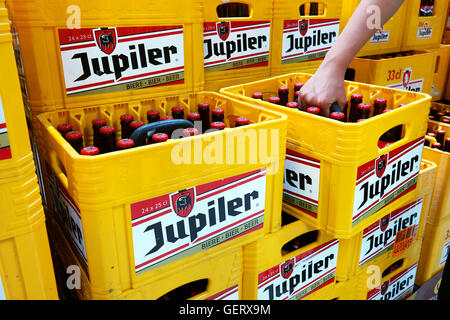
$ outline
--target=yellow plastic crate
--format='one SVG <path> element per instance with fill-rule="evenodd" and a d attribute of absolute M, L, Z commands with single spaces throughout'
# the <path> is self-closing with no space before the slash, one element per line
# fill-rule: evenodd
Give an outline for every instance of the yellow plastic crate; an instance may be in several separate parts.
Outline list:
<path fill-rule="evenodd" d="M 382 26 L 382 30 L 376 32 L 373 36 L 363 47 L 358 53 L 357 56 L 362 56 L 380 54 L 396 52 L 400 51 L 403 35 L 403 29 L 406 22 L 405 19 L 407 15 L 407 7 L 406 3 L 403 3 L 396 13 Z M 359 0 L 343 0 L 340 32 L 342 32 L 354 12 L 361 1 Z"/>
<path fill-rule="evenodd" d="M 422 249 L 418 266 L 417 277 L 417 284 L 421 285 L 431 278 L 437 273 L 443 269 L 450 250 L 450 218 L 447 218 L 439 222 L 439 224 L 427 224 L 425 230 L 425 234 L 423 242 Z"/>
<path fill-rule="evenodd" d="M 421 0 L 406 0 L 407 8 L 407 15 L 405 20 L 404 33 L 402 43 L 401 50 L 413 50 L 438 49 L 441 42 L 444 28 L 446 23 L 448 3 L 448 0 L 434 0 L 434 16 L 419 16 L 419 12 L 421 3 Z"/>
<path fill-rule="evenodd" d="M 279 1 L 274 1 L 273 16 L 273 28 L 271 64 L 271 76 L 275 76 L 292 72 L 308 72 L 309 69 L 318 68 L 326 54 L 338 37 L 342 6 L 342 1 L 322 0 L 318 2 L 314 2 L 303 0 L 281 0 Z M 320 38 L 318 35 L 319 31 L 321 34 Z M 315 8 L 313 3 L 318 5 Z"/>
<path fill-rule="evenodd" d="M 432 224 L 437 224 L 450 216 L 450 176 L 449 172 L 450 168 L 450 154 L 437 149 L 432 149 L 429 147 L 424 147 L 423 154 L 423 159 L 434 162 L 437 166 L 437 170 L 436 177 L 434 181 L 434 189 L 431 202 L 431 206 L 428 218 L 428 222 Z M 438 128 L 444 128 L 446 132 L 445 138 L 450 138 L 450 126 L 437 121 L 429 121 L 428 126 L 429 130 L 433 132 Z M 433 103 L 434 107 L 439 104 Z"/>
<path fill-rule="evenodd" d="M 131 3 L 104 0 L 95 2 L 83 0 L 77 1 L 42 0 L 36 1 L 17 1 L 7 0 L 14 29 L 18 33 L 30 107 L 33 112 L 42 112 L 83 106 L 95 103 L 125 102 L 134 99 L 140 99 L 164 94 L 169 91 L 174 94 L 187 92 L 199 88 L 200 84 L 195 82 L 193 76 L 193 42 L 195 25 L 202 25 L 202 12 L 201 1 L 180 2 L 175 0 L 161 1 L 135 1 Z"/>
<path fill-rule="evenodd" d="M 407 205 L 388 214 L 367 228 L 357 236 L 349 240 L 343 238 L 340 243 L 341 249 L 338 259 L 338 264 L 340 268 L 337 270 L 336 279 L 340 281 L 347 281 L 351 279 L 368 265 L 389 259 L 393 262 L 398 258 L 393 253 L 393 248 L 397 233 L 411 226 L 416 226 L 416 234 L 414 238 L 415 242 L 422 242 L 424 230 L 430 206 L 430 202 L 433 191 L 434 180 L 436 172 L 436 164 L 428 161 L 422 161 L 421 168 L 417 184 L 417 200 Z M 411 247 L 405 250 L 415 250 Z"/>
<path fill-rule="evenodd" d="M 87 272 L 80 268 L 80 277 L 79 288 L 69 278 L 72 273 L 67 271 L 74 271 L 73 266 L 81 266 L 80 261 L 74 253 L 69 242 L 65 238 L 64 233 L 53 220 L 49 225 L 55 262 L 60 267 L 57 271 L 57 278 L 62 295 L 65 299 L 99 300 L 187 300 L 203 300 L 207 299 L 222 300 L 240 300 L 242 292 L 242 247 L 229 250 L 225 249 L 186 264 L 155 274 L 154 278 L 149 282 L 132 285 L 121 293 L 108 294 L 92 285 Z M 194 286 L 189 291 L 185 286 L 190 284 Z M 200 280 L 197 286 L 192 283 Z M 171 290 L 179 289 L 176 293 Z M 68 281 L 72 286 L 67 286 Z"/>
<path fill-rule="evenodd" d="M 357 285 L 357 279 L 358 278 L 354 277 L 346 281 L 340 281 L 336 280 L 336 283 L 332 284 L 321 290 L 313 297 L 315 299 L 310 299 L 306 298 L 305 300 L 356 300 L 356 291 L 355 289 Z"/>
<path fill-rule="evenodd" d="M 285 154 L 285 141 L 286 119 L 283 115 L 211 92 L 198 93 L 82 108 L 42 114 L 38 116 L 43 131 L 41 147 L 45 145 L 45 166 L 49 171 L 46 188 L 50 214 L 62 225 L 67 238 L 73 243 L 83 265 L 89 272 L 91 284 L 101 296 L 118 296 L 134 285 L 151 282 L 156 275 L 210 255 L 215 251 L 239 246 L 259 238 L 264 234 L 280 228 L 282 195 L 282 171 Z M 222 108 L 225 112 L 226 130 L 182 139 L 170 139 L 162 144 L 150 145 L 91 157 L 78 155 L 55 128 L 58 124 L 70 122 L 75 130 L 81 130 L 88 145 L 92 144 L 91 120 L 102 117 L 119 129 L 119 116 L 128 113 L 141 120 L 146 119 L 146 112 L 151 109 L 158 109 L 162 115 L 169 114 L 172 107 L 178 105 L 185 107 L 185 113 L 196 111 L 198 102 L 208 102 L 212 108 Z M 181 195 L 190 198 L 193 207 L 186 217 L 178 216 L 172 204 Z M 233 128 L 237 116 L 248 117 L 252 124 L 239 128 Z M 235 143 L 238 135 L 246 145 Z M 159 231 L 165 233 L 163 237 L 157 237 Z M 259 156 L 266 152 L 267 158 Z"/>
<path fill-rule="evenodd" d="M 352 93 L 362 93 L 364 103 L 372 103 L 375 98 L 382 97 L 387 98 L 389 108 L 394 107 L 393 111 L 359 123 L 344 123 L 267 103 L 267 97 L 277 95 L 278 86 L 286 86 L 290 88 L 289 101 L 293 101 L 293 85 L 298 82 L 305 83 L 311 75 L 298 73 L 281 76 L 222 89 L 221 93 L 246 101 L 261 105 L 268 109 L 280 111 L 288 115 L 288 132 L 286 170 L 294 171 L 289 173 L 292 181 L 296 185 L 295 192 L 285 182 L 284 210 L 300 218 L 318 228 L 323 229 L 340 239 L 354 236 L 388 213 L 413 201 L 416 196 L 415 186 L 419 169 L 431 97 L 425 94 L 391 89 L 351 82 L 345 82 L 348 101 Z M 372 187 L 379 185 L 381 179 L 388 181 L 393 174 L 391 166 L 380 173 L 382 178 L 377 178 L 375 165 L 380 163 L 387 157 L 406 163 L 414 161 L 410 174 L 396 182 L 380 196 L 381 192 L 369 201 L 369 182 Z M 405 128 L 403 139 L 382 149 L 378 149 L 378 139 L 386 131 L 401 124 Z M 252 92 L 264 92 L 264 101 L 251 99 Z M 403 107 L 396 108 L 401 104 L 407 104 Z"/>
<path fill-rule="evenodd" d="M 314 299 L 319 296 L 321 291 L 326 290 L 335 283 L 335 275 L 338 258 L 339 240 L 335 239 L 322 230 L 318 230 L 288 215 L 284 217 L 289 220 L 290 224 L 285 224 L 280 231 L 266 235 L 265 237 L 244 247 L 243 299 L 250 300 L 285 300 Z"/>
<path fill-rule="evenodd" d="M 354 70 L 354 81 L 389 87 L 395 89 L 412 91 L 417 92 L 422 92 L 430 94 L 432 90 L 434 72 L 436 63 L 437 55 L 436 51 L 423 52 L 415 50 L 413 55 L 388 58 L 383 58 L 376 60 L 371 57 L 363 57 L 353 59 L 348 68 Z"/>
<path fill-rule="evenodd" d="M 442 44 L 438 50 L 437 60 L 433 84 L 431 93 L 433 102 L 439 100 L 443 98 L 445 94 L 446 85 L 449 72 L 450 52 L 450 44 L 446 45 Z"/>
<path fill-rule="evenodd" d="M 269 57 L 271 53 L 272 14 L 273 4 L 271 0 L 246 0 L 238 2 L 241 7 L 236 7 L 237 3 L 229 3 L 218 0 L 208 1 L 202 1 L 203 11 L 203 29 L 195 33 L 195 40 L 194 61 L 196 77 L 200 82 L 204 83 L 203 90 L 210 91 L 218 90 L 217 81 L 235 81 L 240 78 L 253 77 L 254 80 L 264 78 L 270 75 Z"/>

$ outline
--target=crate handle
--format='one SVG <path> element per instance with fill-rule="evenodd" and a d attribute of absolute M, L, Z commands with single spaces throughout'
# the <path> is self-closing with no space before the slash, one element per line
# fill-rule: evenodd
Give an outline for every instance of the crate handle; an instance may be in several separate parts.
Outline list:
<path fill-rule="evenodd" d="M 383 272 L 381 277 L 384 278 L 389 275 L 392 275 L 393 277 L 393 273 L 398 273 L 405 263 L 404 258 L 400 258 L 402 259 L 397 260 L 393 263 L 388 266 Z"/>
<path fill-rule="evenodd" d="M 249 4 L 237 2 L 228 2 L 230 3 L 225 3 L 217 6 L 216 10 L 218 18 L 220 19 L 227 18 L 249 18 L 251 17 L 250 12 L 250 8 Z"/>
<path fill-rule="evenodd" d="M 305 2 L 299 6 L 299 13 L 301 18 L 306 17 L 312 17 L 325 16 L 326 5 L 320 2 L 316 1 L 312 1 L 310 2 Z"/>
<path fill-rule="evenodd" d="M 194 126 L 190 121 L 182 119 L 173 119 L 175 120 L 160 121 L 148 124 L 143 126 L 139 128 L 134 131 L 130 138 L 134 141 L 136 147 L 142 146 L 146 145 L 147 138 L 158 132 L 159 133 L 166 133 L 170 137 L 175 130 L 178 129 L 192 128 Z"/>
<path fill-rule="evenodd" d="M 54 149 L 50 149 L 49 152 L 50 166 L 51 164 L 52 169 L 64 188 L 67 190 L 69 189 L 68 186 L 68 179 L 66 175 L 63 171 L 60 166 L 60 162 L 58 159 L 57 153 Z"/>

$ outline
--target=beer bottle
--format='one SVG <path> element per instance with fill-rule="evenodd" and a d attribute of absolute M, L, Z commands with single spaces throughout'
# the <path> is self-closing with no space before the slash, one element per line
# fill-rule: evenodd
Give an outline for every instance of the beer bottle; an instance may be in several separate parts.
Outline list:
<path fill-rule="evenodd" d="M 391 144 L 401 139 L 402 133 L 402 125 L 399 125 L 389 130 L 382 135 L 379 140 L 389 144 Z M 386 109 L 382 112 L 385 113 L 392 111 L 392 109 Z"/>
<path fill-rule="evenodd" d="M 66 134 L 66 139 L 73 148 L 79 153 L 80 153 L 83 148 L 83 140 L 82 133 L 79 131 L 71 131 Z"/>
<path fill-rule="evenodd" d="M 101 146 L 100 135 L 99 131 L 101 127 L 106 126 L 107 123 L 105 119 L 98 118 L 93 120 L 92 119 L 93 138 L 93 144 L 101 150 L 102 148 Z"/>
<path fill-rule="evenodd" d="M 173 117 L 168 115 L 164 115 L 166 116 L 162 116 L 160 119 L 160 121 L 173 120 Z"/>
<path fill-rule="evenodd" d="M 121 139 L 129 138 L 130 136 L 130 129 L 129 124 L 134 120 L 133 116 L 128 114 L 123 114 L 125 115 L 121 115 L 120 119 L 121 127 Z"/>
<path fill-rule="evenodd" d="M 351 95 L 350 106 L 350 113 L 348 119 L 349 122 L 355 122 L 359 119 L 357 109 L 359 104 L 362 103 L 363 96 L 360 94 L 353 94 Z"/>
<path fill-rule="evenodd" d="M 441 143 L 437 142 L 433 143 L 432 142 L 431 148 L 433 149 L 437 149 L 441 150 L 442 148 L 442 147 Z"/>
<path fill-rule="evenodd" d="M 71 124 L 69 123 L 62 123 L 57 126 L 57 129 L 64 138 L 65 138 L 67 133 L 73 130 L 73 128 Z"/>
<path fill-rule="evenodd" d="M 278 88 L 278 96 L 280 99 L 279 104 L 285 107 L 289 100 L 289 88 L 285 86 L 282 86 Z"/>
<path fill-rule="evenodd" d="M 294 86 L 294 93 L 301 90 L 301 88 L 305 85 L 302 83 L 295 83 Z"/>
<path fill-rule="evenodd" d="M 154 144 L 164 142 L 168 140 L 168 135 L 164 133 L 155 133 L 152 137 L 152 144 Z"/>
<path fill-rule="evenodd" d="M 298 109 L 298 105 L 299 106 L 297 102 L 288 102 L 286 105 L 287 108 L 294 109 Z"/>
<path fill-rule="evenodd" d="M 310 14 L 308 15 L 313 16 L 317 16 L 319 12 L 319 4 L 315 2 L 311 2 L 310 5 Z"/>
<path fill-rule="evenodd" d="M 308 107 L 306 110 L 306 112 L 311 114 L 320 115 L 320 108 L 319 108 L 315 106 L 310 106 L 312 107 Z"/>
<path fill-rule="evenodd" d="M 130 124 L 130 138 L 131 136 L 137 128 L 138 128 L 145 125 L 146 124 L 142 121 L 132 121 Z"/>
<path fill-rule="evenodd" d="M 445 115 L 445 116 L 450 117 L 450 109 L 444 111 Z"/>
<path fill-rule="evenodd" d="M 95 146 L 89 146 L 84 148 L 83 148 L 80 153 L 82 155 L 90 156 L 94 156 L 99 154 L 99 149 Z"/>
<path fill-rule="evenodd" d="M 160 112 L 157 110 L 151 110 L 147 111 L 147 117 L 148 123 L 151 123 L 160 121 Z"/>
<path fill-rule="evenodd" d="M 100 151 L 102 154 L 111 152 L 116 151 L 116 131 L 114 127 L 110 126 L 104 126 L 99 129 L 100 136 L 100 141 L 101 147 Z"/>
<path fill-rule="evenodd" d="M 218 121 L 216 122 L 212 122 L 211 124 L 211 128 L 214 129 L 219 130 L 223 130 L 225 127 L 225 123 L 223 122 Z"/>
<path fill-rule="evenodd" d="M 219 108 L 216 108 L 212 110 L 212 121 L 215 122 L 224 122 L 224 110 Z"/>
<path fill-rule="evenodd" d="M 429 115 L 434 116 L 432 117 L 437 117 L 437 113 L 440 111 L 438 107 L 434 106 L 431 106 L 430 109 Z"/>
<path fill-rule="evenodd" d="M 369 119 L 370 117 L 370 110 L 371 106 L 369 104 L 365 103 L 359 103 L 357 107 L 357 118 L 360 119 Z"/>
<path fill-rule="evenodd" d="M 200 119 L 200 114 L 196 112 L 192 112 L 187 114 L 187 120 L 189 120 L 193 125 L 195 121 L 199 121 Z"/>
<path fill-rule="evenodd" d="M 440 111 L 438 112 L 437 113 L 435 117 L 436 120 L 441 121 L 441 119 L 444 115 L 445 117 L 445 113 Z"/>
<path fill-rule="evenodd" d="M 442 145 L 444 145 L 445 133 L 446 133 L 444 129 L 440 128 L 438 128 L 435 132 L 436 141 Z"/>
<path fill-rule="evenodd" d="M 126 139 L 122 139 L 117 142 L 117 150 L 123 150 L 132 148 L 135 145 L 133 140 L 128 138 L 124 138 Z"/>
<path fill-rule="evenodd" d="M 263 93 L 259 92 L 255 92 L 252 94 L 252 98 L 257 99 L 263 100 Z"/>
<path fill-rule="evenodd" d="M 446 138 L 445 140 L 444 149 L 445 152 L 450 152 L 450 138 Z"/>
<path fill-rule="evenodd" d="M 185 128 L 183 131 L 183 135 L 187 137 L 191 136 L 198 135 L 198 130 L 195 128 L 191 127 L 189 128 Z"/>
<path fill-rule="evenodd" d="M 383 113 L 383 112 L 386 108 L 387 104 L 387 100 L 384 98 L 376 98 L 374 101 L 374 109 L 373 116 L 375 116 Z"/>
<path fill-rule="evenodd" d="M 272 96 L 274 97 L 269 97 L 268 101 L 271 103 L 279 105 L 281 105 L 280 101 L 281 101 L 279 97 L 278 97 Z"/>
<path fill-rule="evenodd" d="M 330 118 L 336 120 L 343 122 L 345 122 L 345 114 L 342 112 L 333 112 L 330 114 Z"/>
<path fill-rule="evenodd" d="M 236 117 L 235 123 L 235 127 L 239 127 L 247 125 L 250 123 L 249 119 L 245 117 L 238 117 L 237 119 Z"/>
<path fill-rule="evenodd" d="M 209 129 L 210 125 L 209 115 L 210 109 L 210 105 L 207 103 L 199 103 L 198 106 L 198 113 L 200 114 L 200 118 L 202 122 L 202 133 Z"/>
<path fill-rule="evenodd" d="M 184 119 L 184 108 L 180 106 L 176 106 L 172 108 L 172 115 L 173 119 Z"/>

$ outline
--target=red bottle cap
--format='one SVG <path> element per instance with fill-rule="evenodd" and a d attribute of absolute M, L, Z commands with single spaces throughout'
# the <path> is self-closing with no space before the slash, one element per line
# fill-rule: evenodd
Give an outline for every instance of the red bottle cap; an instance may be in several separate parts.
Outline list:
<path fill-rule="evenodd" d="M 298 97 L 300 93 L 300 91 L 295 91 L 294 95 L 296 96 L 294 97 Z"/>
<path fill-rule="evenodd" d="M 371 107 L 370 104 L 363 103 L 359 103 L 357 108 L 361 110 L 370 110 Z"/>
<path fill-rule="evenodd" d="M 171 116 L 165 115 L 167 116 L 163 116 L 159 119 L 162 121 L 171 120 L 173 120 L 173 117 Z"/>
<path fill-rule="evenodd" d="M 217 115 L 222 115 L 224 114 L 224 110 L 219 108 L 214 109 L 212 110 L 212 114 Z"/>
<path fill-rule="evenodd" d="M 65 131 L 72 130 L 72 128 L 73 128 L 71 124 L 67 123 L 62 123 L 64 124 L 60 124 L 57 126 L 57 130 L 60 131 Z"/>
<path fill-rule="evenodd" d="M 71 140 L 78 139 L 82 138 L 82 133 L 79 131 L 71 131 L 66 134 L 66 139 Z"/>
<path fill-rule="evenodd" d="M 159 116 L 160 114 L 161 113 L 157 110 L 149 110 L 148 112 L 147 110 L 147 115 L 150 116 Z"/>
<path fill-rule="evenodd" d="M 313 106 L 312 107 L 308 107 L 306 111 L 309 113 L 314 114 L 319 114 L 320 112 L 320 108 Z"/>
<path fill-rule="evenodd" d="M 164 133 L 157 133 L 152 136 L 152 141 L 157 142 L 163 142 L 168 140 L 168 135 Z"/>
<path fill-rule="evenodd" d="M 122 115 L 121 114 L 120 120 L 123 121 L 132 121 L 134 119 L 132 115 L 126 114 Z"/>
<path fill-rule="evenodd" d="M 280 102 L 280 98 L 278 97 L 269 97 L 268 101 L 272 103 L 278 104 Z"/>
<path fill-rule="evenodd" d="M 435 118 L 435 117 L 430 115 L 429 118 L 429 120 L 433 120 L 434 122 Z"/>
<path fill-rule="evenodd" d="M 447 123 L 450 123 L 450 119 L 446 118 L 442 118 L 444 119 L 440 119 L 441 122 L 449 124 Z"/>
<path fill-rule="evenodd" d="M 362 99 L 363 98 L 362 94 L 352 94 L 351 97 L 351 99 Z"/>
<path fill-rule="evenodd" d="M 403 107 L 408 105 L 406 104 L 402 104 L 398 105 L 397 109 L 398 108 Z"/>
<path fill-rule="evenodd" d="M 278 88 L 278 91 L 284 92 L 288 92 L 289 90 L 289 88 L 285 86 L 282 86 Z"/>
<path fill-rule="evenodd" d="M 90 146 L 83 148 L 80 153 L 82 155 L 92 156 L 100 154 L 99 153 L 99 149 L 97 147 L 93 146 Z"/>
<path fill-rule="evenodd" d="M 342 120 L 345 119 L 345 114 L 342 112 L 334 112 L 330 114 L 330 118 L 338 120 Z"/>
<path fill-rule="evenodd" d="M 220 130 L 225 128 L 225 123 L 221 122 L 212 122 L 210 126 L 210 127 L 214 129 L 218 129 Z"/>
<path fill-rule="evenodd" d="M 376 98 L 375 100 L 374 98 L 374 103 L 379 104 L 387 104 L 387 100 L 384 98 Z"/>
<path fill-rule="evenodd" d="M 183 130 L 184 135 L 187 136 L 191 136 L 198 135 L 198 130 L 195 128 L 187 128 Z"/>
<path fill-rule="evenodd" d="M 364 121 L 366 120 L 364 119 L 359 119 L 358 118 L 357 123 Z"/>
<path fill-rule="evenodd" d="M 441 148 L 441 143 L 437 142 L 436 143 L 432 143 L 432 148 Z"/>
<path fill-rule="evenodd" d="M 288 102 L 286 105 L 286 107 L 296 109 L 298 108 L 298 103 L 296 102 Z"/>
<path fill-rule="evenodd" d="M 426 134 L 428 135 L 426 136 L 435 137 L 435 133 L 430 132 Z"/>
<path fill-rule="evenodd" d="M 191 112 L 193 113 L 189 113 L 187 116 L 187 119 L 193 120 L 200 119 L 200 114 L 195 112 Z"/>
<path fill-rule="evenodd" d="M 92 124 L 97 126 L 100 125 L 106 125 L 106 123 L 107 123 L 105 119 L 98 118 L 93 120 L 92 119 Z"/>
<path fill-rule="evenodd" d="M 198 106 L 199 109 L 208 109 L 210 107 L 209 103 L 199 103 Z"/>
<path fill-rule="evenodd" d="M 252 98 L 258 99 L 262 99 L 263 97 L 263 93 L 259 92 L 255 92 L 252 94 Z"/>
<path fill-rule="evenodd" d="M 304 86 L 304 83 L 295 83 L 294 86 L 294 88 L 300 88 Z"/>
<path fill-rule="evenodd" d="M 441 128 L 439 128 L 435 131 L 436 133 L 437 134 L 445 134 L 445 130 Z"/>
<path fill-rule="evenodd" d="M 116 131 L 114 127 L 110 126 L 104 126 L 100 128 L 100 132 L 101 134 L 114 133 Z"/>
<path fill-rule="evenodd" d="M 140 127 L 146 124 L 142 121 L 133 121 L 130 123 L 130 127 L 132 128 L 136 128 L 135 129 Z"/>
<path fill-rule="evenodd" d="M 173 112 L 184 112 L 184 108 L 180 106 L 175 106 L 171 109 L 172 111 Z"/>
<path fill-rule="evenodd" d="M 246 125 L 250 123 L 249 119 L 245 117 L 239 117 L 237 118 L 236 119 L 236 124 Z"/>
<path fill-rule="evenodd" d="M 125 149 L 133 147 L 135 144 L 133 140 L 131 139 L 122 139 L 117 142 L 117 147 L 123 149 Z"/>

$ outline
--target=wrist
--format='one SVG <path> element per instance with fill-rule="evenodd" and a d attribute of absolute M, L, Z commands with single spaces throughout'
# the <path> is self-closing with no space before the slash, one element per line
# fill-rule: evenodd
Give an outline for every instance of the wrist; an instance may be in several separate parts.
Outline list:
<path fill-rule="evenodd" d="M 321 65 L 321 67 L 328 69 L 333 69 L 333 71 L 339 74 L 345 74 L 347 68 L 349 63 L 341 56 L 334 55 L 332 51 L 329 51 L 327 55 L 325 57 Z"/>

